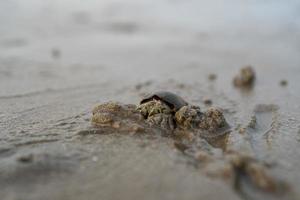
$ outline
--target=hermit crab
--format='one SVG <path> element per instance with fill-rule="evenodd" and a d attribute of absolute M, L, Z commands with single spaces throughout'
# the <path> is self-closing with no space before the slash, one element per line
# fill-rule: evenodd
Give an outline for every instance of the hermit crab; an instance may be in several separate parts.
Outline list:
<path fill-rule="evenodd" d="M 164 129 L 169 129 L 174 130 L 172 129 L 176 128 L 176 124 L 174 120 L 174 114 L 182 107 L 188 105 L 186 101 L 184 99 L 177 95 L 173 93 L 165 91 L 160 91 L 154 93 L 148 94 L 141 100 L 140 104 L 137 109 L 143 116 L 148 123 L 152 126 L 156 125 L 159 126 Z"/>
<path fill-rule="evenodd" d="M 161 91 L 153 93 L 147 95 L 141 100 L 140 105 L 136 108 L 143 116 L 148 123 L 152 126 L 156 125 L 164 129 L 168 129 L 172 130 L 176 128 L 185 129 L 202 129 L 210 131 L 214 131 L 216 129 L 221 128 L 227 124 L 225 119 L 222 113 L 219 109 L 214 108 L 210 108 L 207 112 L 202 113 L 199 106 L 190 105 L 181 97 L 173 93 L 166 91 Z"/>
<path fill-rule="evenodd" d="M 172 133 L 174 130 L 185 131 L 185 130 L 199 133 L 201 132 L 205 132 L 209 134 L 228 126 L 221 110 L 217 108 L 209 108 L 206 112 L 201 112 L 200 107 L 198 106 L 188 104 L 183 98 L 173 93 L 166 91 L 159 91 L 147 95 L 140 101 L 139 105 L 128 104 L 124 104 L 116 102 L 109 102 L 96 106 L 93 110 L 92 122 L 95 127 L 111 127 L 120 130 L 135 130 L 137 126 L 139 130 L 145 130 L 158 129 Z"/>

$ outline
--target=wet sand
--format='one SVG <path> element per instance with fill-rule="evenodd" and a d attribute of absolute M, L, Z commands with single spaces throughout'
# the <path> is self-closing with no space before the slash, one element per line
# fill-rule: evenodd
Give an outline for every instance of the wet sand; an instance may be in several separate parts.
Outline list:
<path fill-rule="evenodd" d="M 298 149 L 300 144 L 300 90 L 298 84 L 300 72 L 300 17 L 299 12 L 300 4 L 296 1 L 244 1 L 234 0 L 224 3 L 217 1 L 210 3 L 199 1 L 107 1 L 74 3 L 70 6 L 71 1 L 12 1 L 0 2 L 0 173 L 0 199 L 177 199 L 300 199 L 300 153 Z M 222 180 L 206 176 L 204 171 L 191 163 L 190 158 L 174 148 L 172 139 L 156 135 L 92 134 L 81 134 L 86 130 L 90 130 L 91 109 L 97 104 L 110 100 L 137 104 L 144 93 L 163 89 L 172 91 L 204 109 L 208 108 L 203 99 L 208 98 L 212 100 L 212 105 L 225 109 L 225 116 L 232 128 L 227 141 L 218 151 L 229 149 L 246 152 L 258 159 L 268 162 L 272 166 L 269 171 L 273 177 L 286 183 L 288 189 L 280 194 L 267 193 L 246 185 L 239 191 Z M 250 65 L 256 69 L 257 77 L 254 87 L 248 90 L 235 88 L 231 82 L 241 66 Z M 256 115 L 257 129 L 241 131 L 251 120 Z M 216 80 L 208 80 L 211 73 L 217 74 Z M 281 84 L 281 80 L 288 80 L 285 86 Z"/>

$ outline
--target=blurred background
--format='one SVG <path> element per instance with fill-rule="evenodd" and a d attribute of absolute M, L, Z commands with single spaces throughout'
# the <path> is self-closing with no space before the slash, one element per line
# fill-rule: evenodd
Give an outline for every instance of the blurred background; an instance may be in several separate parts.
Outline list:
<path fill-rule="evenodd" d="M 84 0 L 25 0 L 1 0 L 0 8 L 0 96 L 8 96 L 62 88 L 70 88 L 112 82 L 117 80 L 123 83 L 134 83 L 139 81 L 174 78 L 182 81 L 197 80 L 200 74 L 218 70 L 224 74 L 228 69 L 235 68 L 248 64 L 263 68 L 271 68 L 279 70 L 281 74 L 292 68 L 299 71 L 300 56 L 300 2 L 296 0 L 229 0 L 225 1 L 217 0 L 208 1 L 196 0 Z"/>

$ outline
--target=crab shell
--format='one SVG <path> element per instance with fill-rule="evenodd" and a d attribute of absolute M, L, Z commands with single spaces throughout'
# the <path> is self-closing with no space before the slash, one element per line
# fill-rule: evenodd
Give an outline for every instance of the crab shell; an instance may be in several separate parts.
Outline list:
<path fill-rule="evenodd" d="M 181 97 L 171 92 L 165 91 L 159 91 L 157 92 L 148 94 L 141 100 L 140 104 L 142 104 L 152 100 L 159 100 L 163 102 L 169 106 L 174 112 L 178 111 L 181 107 L 188 105 L 188 103 Z"/>

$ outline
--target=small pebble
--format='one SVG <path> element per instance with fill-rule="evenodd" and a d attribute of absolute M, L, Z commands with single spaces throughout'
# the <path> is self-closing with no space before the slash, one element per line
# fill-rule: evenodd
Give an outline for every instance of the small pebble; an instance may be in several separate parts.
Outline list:
<path fill-rule="evenodd" d="M 212 100 L 210 98 L 206 97 L 203 98 L 203 103 L 206 105 L 212 105 Z"/>
<path fill-rule="evenodd" d="M 179 83 L 177 86 L 178 88 L 183 89 L 187 86 L 183 83 Z"/>
<path fill-rule="evenodd" d="M 119 122 L 113 122 L 112 127 L 116 129 L 120 128 L 120 124 L 122 124 L 118 121 Z"/>
<path fill-rule="evenodd" d="M 55 48 L 54 47 L 51 51 L 52 58 L 57 59 L 59 59 L 61 56 L 61 51 L 59 49 Z"/>
<path fill-rule="evenodd" d="M 150 80 L 148 80 L 148 81 L 136 84 L 135 87 L 136 90 L 140 90 L 145 87 L 149 86 L 154 82 Z"/>
<path fill-rule="evenodd" d="M 240 128 L 239 131 L 240 134 L 244 134 L 246 131 L 246 129 L 244 128 Z"/>
<path fill-rule="evenodd" d="M 208 77 L 208 79 L 212 81 L 217 79 L 217 75 L 212 73 L 213 74 L 209 74 Z"/>
<path fill-rule="evenodd" d="M 287 86 L 288 85 L 288 81 L 286 80 L 281 80 L 280 83 L 281 86 Z"/>
<path fill-rule="evenodd" d="M 183 152 L 188 148 L 186 145 L 181 142 L 177 141 L 176 140 L 173 144 L 174 147 L 180 151 Z"/>
<path fill-rule="evenodd" d="M 19 156 L 21 157 L 17 158 L 17 161 L 24 163 L 29 163 L 33 161 L 33 155 L 31 154 L 27 155 Z"/>

